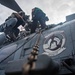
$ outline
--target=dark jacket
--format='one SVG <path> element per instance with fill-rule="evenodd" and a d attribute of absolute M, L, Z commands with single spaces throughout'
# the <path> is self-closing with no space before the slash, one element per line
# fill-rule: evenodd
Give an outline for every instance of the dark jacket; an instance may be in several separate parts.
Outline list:
<path fill-rule="evenodd" d="M 10 19 L 11 18 L 16 18 L 17 20 L 16 25 L 13 27 L 16 28 L 20 26 L 20 25 L 24 26 L 25 24 L 25 22 L 21 16 L 17 13 L 12 13 L 12 15 L 6 19 L 6 21 Z"/>
<path fill-rule="evenodd" d="M 45 17 L 46 15 L 41 9 L 37 8 L 32 9 L 34 10 L 32 13 L 32 20 L 38 20 L 42 17 L 46 18 Z"/>
<path fill-rule="evenodd" d="M 25 24 L 25 22 L 21 16 L 15 13 L 13 13 L 14 17 L 16 17 L 18 21 L 17 22 L 15 26 L 15 28 L 16 28 L 21 25 L 24 26 Z"/>

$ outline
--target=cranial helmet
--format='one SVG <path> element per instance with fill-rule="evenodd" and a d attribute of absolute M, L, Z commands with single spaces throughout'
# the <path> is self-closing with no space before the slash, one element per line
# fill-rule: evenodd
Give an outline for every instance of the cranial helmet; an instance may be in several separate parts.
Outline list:
<path fill-rule="evenodd" d="M 20 14 L 18 15 L 24 16 L 25 14 L 25 12 L 21 11 L 17 12 Z"/>

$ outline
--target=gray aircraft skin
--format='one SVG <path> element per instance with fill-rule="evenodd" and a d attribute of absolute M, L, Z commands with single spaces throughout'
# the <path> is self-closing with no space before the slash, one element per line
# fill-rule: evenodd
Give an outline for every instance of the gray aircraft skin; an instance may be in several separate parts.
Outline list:
<path fill-rule="evenodd" d="M 25 63 L 27 66 L 27 64 L 30 60 L 28 59 L 29 55 L 34 55 L 32 56 L 36 55 L 31 53 L 33 51 L 39 37 L 40 34 L 40 38 L 39 41 L 40 39 L 38 46 L 39 44 L 38 53 L 36 56 L 37 56 L 37 60 L 32 62 L 32 61 L 30 62 L 35 63 L 35 65 L 34 69 L 30 68 L 28 72 L 29 72 L 29 75 L 50 75 L 50 74 L 53 75 L 71 75 L 75 74 L 75 20 L 71 20 L 73 21 L 66 22 L 62 25 L 57 26 L 53 28 L 49 28 L 41 32 L 41 34 L 36 32 L 36 33 L 31 34 L 25 37 L 14 42 L 8 43 L 10 44 L 5 44 L 0 46 L 0 75 L 22 75 L 23 71 L 24 69 L 25 73 L 24 75 L 28 75 L 26 72 L 26 68 Z M 17 11 L 17 12 L 22 10 L 14 0 L 4 0 L 0 0 L 0 3 L 16 11 Z M 12 4 L 10 7 L 9 2 L 12 1 L 12 3 L 15 3 L 18 8 L 18 9 L 11 6 L 14 4 Z M 0 37 L 1 40 L 2 37 Z M 1 36 L 1 33 L 0 35 Z"/>

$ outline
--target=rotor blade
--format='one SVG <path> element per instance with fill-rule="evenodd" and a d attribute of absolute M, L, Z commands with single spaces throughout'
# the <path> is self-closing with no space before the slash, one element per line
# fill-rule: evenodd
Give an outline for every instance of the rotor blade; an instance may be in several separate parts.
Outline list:
<path fill-rule="evenodd" d="M 5 6 L 17 12 L 22 11 L 22 10 L 16 2 L 15 0 L 0 0 L 0 3 Z"/>

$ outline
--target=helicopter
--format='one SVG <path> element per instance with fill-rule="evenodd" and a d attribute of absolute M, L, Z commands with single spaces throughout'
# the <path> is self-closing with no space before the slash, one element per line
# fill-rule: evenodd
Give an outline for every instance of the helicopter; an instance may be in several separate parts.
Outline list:
<path fill-rule="evenodd" d="M 75 48 L 75 32 L 74 34 L 75 28 L 75 20 L 71 20 L 73 21 L 66 22 L 62 25 L 59 25 L 55 27 L 51 28 L 49 28 L 42 30 L 39 28 L 39 30 L 34 33 L 22 38 L 23 39 L 20 39 L 16 41 L 8 43 L 1 45 L 0 52 L 0 75 L 74 75 L 75 73 L 75 50 L 74 52 Z M 19 6 L 15 0 L 0 0 L 0 3 L 5 6 L 11 9 L 17 11 L 15 12 L 23 11 Z M 3 36 L 6 36 L 2 34 L 0 36 L 2 36 L 0 39 L 4 37 Z"/>

